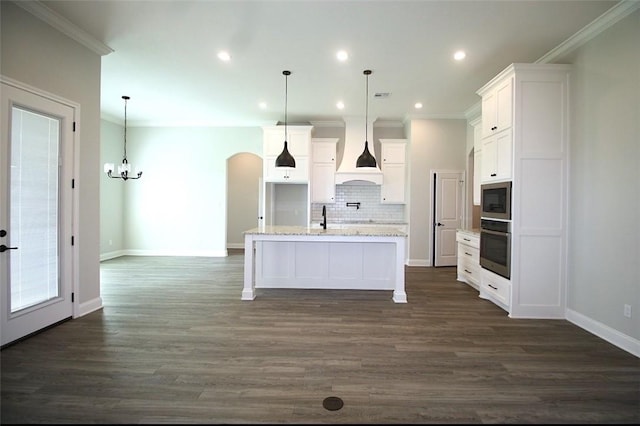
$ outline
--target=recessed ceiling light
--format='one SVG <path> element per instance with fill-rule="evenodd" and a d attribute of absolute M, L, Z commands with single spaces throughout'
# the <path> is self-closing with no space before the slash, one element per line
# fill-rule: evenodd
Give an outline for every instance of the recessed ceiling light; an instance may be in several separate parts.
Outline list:
<path fill-rule="evenodd" d="M 336 55 L 337 59 L 342 62 L 346 61 L 347 60 L 349 55 L 348 54 L 345 50 L 341 50 L 336 53 Z"/>
<path fill-rule="evenodd" d="M 421 109 L 423 106 L 423 104 L 419 102 L 416 102 L 418 103 L 414 103 L 416 104 L 414 105 L 416 109 Z"/>
<path fill-rule="evenodd" d="M 342 101 L 338 101 L 336 105 L 337 108 L 341 110 L 344 109 L 345 106 L 343 102 Z"/>
<path fill-rule="evenodd" d="M 259 108 L 262 109 L 266 109 L 267 105 L 266 102 L 260 102 L 259 104 Z"/>
<path fill-rule="evenodd" d="M 454 59 L 459 61 L 463 60 L 466 56 L 466 53 L 463 51 L 461 50 L 454 53 Z"/>
<path fill-rule="evenodd" d="M 229 61 L 231 58 L 230 54 L 226 51 L 220 51 L 217 56 L 218 56 L 219 59 L 225 62 Z"/>

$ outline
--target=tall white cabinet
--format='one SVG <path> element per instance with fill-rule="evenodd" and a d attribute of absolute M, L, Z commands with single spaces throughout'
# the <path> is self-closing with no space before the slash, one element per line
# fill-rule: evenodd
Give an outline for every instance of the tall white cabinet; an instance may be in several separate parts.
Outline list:
<path fill-rule="evenodd" d="M 336 156 L 336 150 L 338 138 L 313 138 L 311 144 L 312 157 L 311 178 L 311 203 L 335 203 L 335 188 Z"/>
<path fill-rule="evenodd" d="M 494 275 L 482 269 L 480 296 L 494 302 L 509 312 L 511 318 L 565 318 L 567 269 L 567 226 L 569 123 L 569 90 L 570 66 L 561 64 L 512 64 L 476 92 L 482 97 L 482 130 L 483 134 L 482 163 L 482 181 L 501 180 L 512 180 L 511 263 L 511 280 L 500 283 L 503 288 L 492 282 Z"/>
<path fill-rule="evenodd" d="M 383 174 L 383 182 L 381 188 L 381 204 L 406 204 L 406 151 L 407 139 L 380 139 L 381 145 L 381 170 Z"/>

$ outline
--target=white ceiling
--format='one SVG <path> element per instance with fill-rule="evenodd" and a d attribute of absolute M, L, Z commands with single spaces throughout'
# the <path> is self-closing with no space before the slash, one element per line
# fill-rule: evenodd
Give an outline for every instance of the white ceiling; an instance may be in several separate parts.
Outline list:
<path fill-rule="evenodd" d="M 269 124 L 284 120 L 285 69 L 291 71 L 288 81 L 288 122 L 335 121 L 347 116 L 365 116 L 365 68 L 374 71 L 369 78 L 369 119 L 396 120 L 437 117 L 460 118 L 480 101 L 476 91 L 508 65 L 515 62 L 535 62 L 616 4 L 613 0 L 461 1 L 115 1 L 44 1 L 40 2 L 114 50 L 102 58 L 101 110 L 104 118 L 121 121 L 124 114 L 122 95 L 131 96 L 127 107 L 128 125 L 193 125 L 250 126 Z M 346 63 L 337 62 L 335 55 L 338 49 L 346 49 L 351 56 Z M 227 49 L 233 57 L 225 64 L 217 58 L 218 50 Z M 452 54 L 459 49 L 466 50 L 467 56 L 463 62 L 453 61 Z M 378 91 L 391 93 L 387 99 L 373 98 Z M 338 110 L 335 105 L 340 99 L 346 104 L 345 110 Z M 257 106 L 261 100 L 269 105 L 263 110 Z M 417 101 L 424 105 L 420 111 L 413 108 Z"/>

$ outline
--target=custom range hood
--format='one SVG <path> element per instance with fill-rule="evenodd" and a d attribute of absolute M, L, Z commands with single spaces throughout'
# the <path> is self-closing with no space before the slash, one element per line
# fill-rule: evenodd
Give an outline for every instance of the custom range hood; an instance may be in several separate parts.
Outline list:
<path fill-rule="evenodd" d="M 377 167 L 356 167 L 357 160 L 364 150 L 367 133 L 371 139 L 368 143 L 368 148 L 372 155 L 377 159 L 372 134 L 372 126 L 367 122 L 368 129 L 364 129 L 362 117 L 344 117 L 345 125 L 345 138 L 344 151 L 341 162 L 335 174 L 335 184 L 372 184 L 381 185 L 383 181 L 382 171 Z"/>

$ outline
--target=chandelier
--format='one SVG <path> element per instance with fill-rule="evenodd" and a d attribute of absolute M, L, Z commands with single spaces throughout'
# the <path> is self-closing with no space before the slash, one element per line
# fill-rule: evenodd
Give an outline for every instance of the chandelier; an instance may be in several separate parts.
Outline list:
<path fill-rule="evenodd" d="M 118 167 L 117 174 L 114 174 L 114 163 L 104 163 L 104 171 L 108 177 L 116 179 L 121 179 L 125 181 L 129 179 L 138 179 L 142 176 L 142 171 L 138 171 L 135 176 L 128 176 L 131 171 L 131 164 L 128 162 L 127 157 L 126 145 L 127 143 L 126 135 L 127 127 L 127 101 L 131 98 L 125 95 L 121 97 L 123 98 L 125 103 L 124 116 L 124 153 L 122 163 Z"/>

